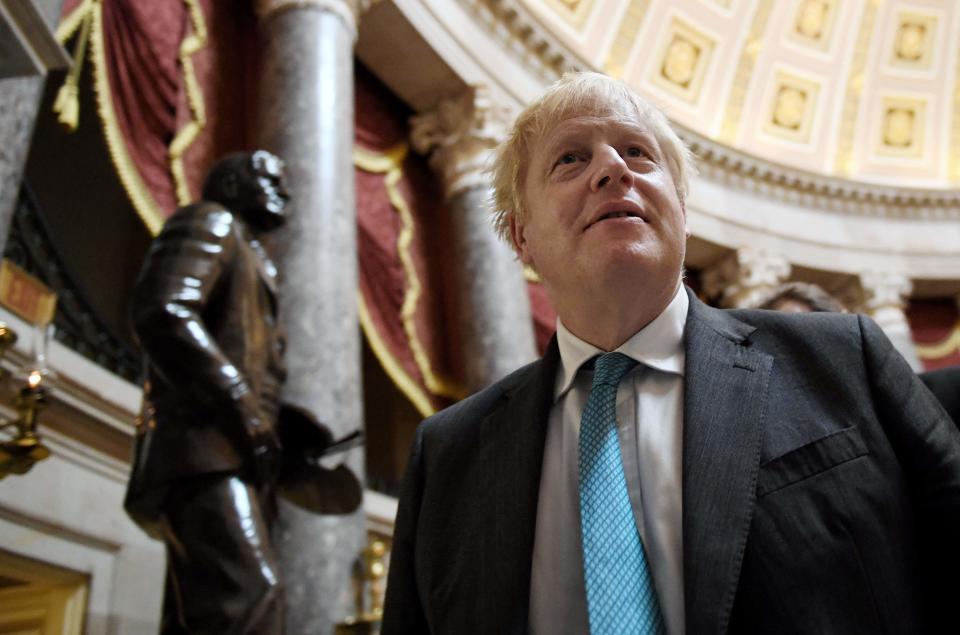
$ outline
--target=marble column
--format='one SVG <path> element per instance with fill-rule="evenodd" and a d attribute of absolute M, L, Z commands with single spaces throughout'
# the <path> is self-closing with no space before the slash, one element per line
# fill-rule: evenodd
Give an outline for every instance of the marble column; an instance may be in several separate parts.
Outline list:
<path fill-rule="evenodd" d="M 745 246 L 729 254 L 704 272 L 703 279 L 704 290 L 708 297 L 718 298 L 721 306 L 732 308 L 746 308 L 756 306 L 779 285 L 786 281 L 791 271 L 791 265 L 785 258 L 779 255 Z"/>
<path fill-rule="evenodd" d="M 901 274 L 879 273 L 864 273 L 859 276 L 860 293 L 858 311 L 865 313 L 872 317 L 915 371 L 920 373 L 922 366 L 913 343 L 911 331 L 905 312 L 907 301 L 913 287 L 910 279 Z"/>
<path fill-rule="evenodd" d="M 459 98 L 443 102 L 433 111 L 412 118 L 412 139 L 415 149 L 422 154 L 429 154 L 431 166 L 443 180 L 454 246 L 459 324 L 466 365 L 466 387 L 471 392 L 481 389 L 537 357 L 530 306 L 522 268 L 511 247 L 502 242 L 494 231 L 489 203 L 490 183 L 486 170 L 493 149 L 502 138 L 508 122 L 508 114 L 494 105 L 483 87 L 469 87 Z"/>
<path fill-rule="evenodd" d="M 3 141 L 0 145 L 0 254 L 3 249 L 15 209 L 24 167 L 30 144 L 45 81 L 44 76 L 7 78 L 0 80 L 0 137 Z M 51 30 L 55 27 L 63 5 L 63 0 L 32 0 Z"/>
<path fill-rule="evenodd" d="M 259 145 L 286 160 L 291 198 L 288 223 L 271 244 L 281 272 L 280 309 L 288 338 L 287 355 L 288 377 L 283 394 L 285 400 L 311 411 L 340 436 L 363 425 L 359 327 L 357 308 L 357 271 L 355 185 L 352 151 L 354 139 L 353 49 L 361 0 L 260 0 L 257 5 L 263 44 L 258 131 Z M 331 633 L 335 623 L 354 613 L 351 570 L 365 543 L 365 520 L 361 510 L 347 516 L 316 516 L 281 501 L 274 539 L 279 551 L 287 601 L 286 633 Z M 363 451 L 350 451 L 346 461 L 363 481 Z"/>

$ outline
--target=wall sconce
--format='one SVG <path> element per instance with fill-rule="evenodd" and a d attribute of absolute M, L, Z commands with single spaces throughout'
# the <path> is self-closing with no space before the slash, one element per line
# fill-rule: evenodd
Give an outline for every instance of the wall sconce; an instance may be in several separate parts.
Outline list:
<path fill-rule="evenodd" d="M 384 561 L 387 551 L 386 543 L 374 537 L 370 537 L 367 546 L 362 550 L 359 562 L 359 587 L 357 597 L 357 616 L 348 618 L 335 626 L 335 635 L 373 635 L 379 632 L 383 613 L 384 581 L 387 571 Z"/>
<path fill-rule="evenodd" d="M 20 475 L 27 473 L 38 462 L 50 456 L 51 452 L 42 442 L 42 438 L 37 432 L 37 418 L 39 411 L 47 404 L 47 389 L 43 384 L 46 373 L 45 362 L 46 326 L 42 332 L 37 334 L 36 359 L 22 371 L 14 374 L 14 382 L 23 382 L 14 399 L 14 406 L 18 416 L 11 420 L 0 420 L 0 431 L 10 432 L 10 436 L 0 441 L 0 480 L 11 474 Z M 0 323 L 0 358 L 18 340 L 17 334 L 6 324 Z M 3 371 L 1 378 L 5 379 L 11 375 L 8 371 Z"/>

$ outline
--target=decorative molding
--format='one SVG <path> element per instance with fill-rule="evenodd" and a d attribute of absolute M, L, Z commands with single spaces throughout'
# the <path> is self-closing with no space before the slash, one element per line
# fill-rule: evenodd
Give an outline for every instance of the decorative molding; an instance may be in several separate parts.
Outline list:
<path fill-rule="evenodd" d="M 264 21 L 283 11 L 294 9 L 305 9 L 310 8 L 330 12 L 340 17 L 351 32 L 355 41 L 357 33 L 357 25 L 361 16 L 372 4 L 374 0 L 255 0 L 255 10 L 259 20 Z"/>
<path fill-rule="evenodd" d="M 699 99 L 704 78 L 711 63 L 716 43 L 712 38 L 681 18 L 673 17 L 665 37 L 659 63 L 654 67 L 651 82 L 691 104 L 695 104 Z"/>
<path fill-rule="evenodd" d="M 855 216 L 925 220 L 960 220 L 960 191 L 953 189 L 924 189 L 889 186 L 818 174 L 778 164 L 734 149 L 721 143 L 709 139 L 689 129 L 673 124 L 680 135 L 688 144 L 699 159 L 701 176 L 734 188 L 757 193 L 819 211 Z"/>
<path fill-rule="evenodd" d="M 578 31 L 582 29 L 587 19 L 594 7 L 595 0 L 545 0 L 545 5 L 565 22 Z"/>
<path fill-rule="evenodd" d="M 912 69 L 929 69 L 931 65 L 938 24 L 938 17 L 933 14 L 928 14 L 911 11 L 900 13 L 897 17 L 898 26 L 895 31 L 891 48 L 890 63 L 897 67 Z"/>
<path fill-rule="evenodd" d="M 859 284 L 862 294 L 856 306 L 871 315 L 876 314 L 879 310 L 889 308 L 896 309 L 902 312 L 906 307 L 908 298 L 913 288 L 913 284 L 909 278 L 901 274 L 882 272 L 870 272 L 859 275 Z"/>
<path fill-rule="evenodd" d="M 859 294 L 858 302 L 852 303 L 856 311 L 867 313 L 886 334 L 894 346 L 908 362 L 915 371 L 922 369 L 912 337 L 905 310 L 909 296 L 913 289 L 912 281 L 904 274 L 885 272 L 864 272 L 858 278 Z"/>
<path fill-rule="evenodd" d="M 775 75 L 769 113 L 764 123 L 764 132 L 772 136 L 806 144 L 810 139 L 822 82 L 811 78 L 802 77 L 793 72 L 778 70 Z"/>
<path fill-rule="evenodd" d="M 864 7 L 860 27 L 852 53 L 852 59 L 838 132 L 837 152 L 834 164 L 834 172 L 849 176 L 853 170 L 853 148 L 858 118 L 858 114 L 863 88 L 868 53 L 878 10 L 879 0 L 869 0 Z"/>
<path fill-rule="evenodd" d="M 917 158 L 923 156 L 926 121 L 927 104 L 925 100 L 908 97 L 890 96 L 882 99 L 881 107 L 882 111 L 881 124 L 877 140 L 877 155 Z"/>
<path fill-rule="evenodd" d="M 836 0 L 803 0 L 798 6 L 790 36 L 800 42 L 820 50 L 827 50 L 830 46 L 838 9 Z"/>
<path fill-rule="evenodd" d="M 760 0 L 752 20 L 749 32 L 745 40 L 730 91 L 720 134 L 720 139 L 731 145 L 736 139 L 738 132 L 747 91 L 757 58 L 760 52 L 762 40 L 773 5 L 772 0 Z"/>
<path fill-rule="evenodd" d="M 499 39 L 510 49 L 517 51 L 524 63 L 550 81 L 558 78 L 566 72 L 586 69 L 589 65 L 565 45 L 551 32 L 518 0 L 457 0 L 469 10 L 478 21 L 485 22 L 495 38 Z"/>
<path fill-rule="evenodd" d="M 954 76 L 951 114 L 952 118 L 950 135 L 949 178 L 954 185 L 960 184 L 960 47 L 957 47 L 957 54 L 954 66 Z"/>
<path fill-rule="evenodd" d="M 650 4 L 650 0 L 631 0 L 619 26 L 611 47 L 605 58 L 603 69 L 607 74 L 618 78 L 622 77 L 625 65 L 632 49 L 636 42 L 636 37 L 644 20 L 645 16 Z"/>
<path fill-rule="evenodd" d="M 744 247 L 731 252 L 714 265 L 703 272 L 703 283 L 704 291 L 708 297 L 718 298 L 722 306 L 736 308 L 754 307 L 759 299 L 766 295 L 788 278 L 792 268 L 789 262 L 782 256 L 748 247 Z"/>
<path fill-rule="evenodd" d="M 413 147 L 421 154 L 430 154 L 430 165 L 443 179 L 447 198 L 451 198 L 468 189 L 490 186 L 487 171 L 492 151 L 505 135 L 511 120 L 509 111 L 493 103 L 485 86 L 471 86 L 457 98 L 441 102 L 434 111 L 411 117 L 411 139 Z"/>

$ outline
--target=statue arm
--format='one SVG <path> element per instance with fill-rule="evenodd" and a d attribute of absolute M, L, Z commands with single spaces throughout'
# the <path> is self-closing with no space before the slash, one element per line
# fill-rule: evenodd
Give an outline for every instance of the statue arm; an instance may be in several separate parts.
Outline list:
<path fill-rule="evenodd" d="M 134 293 L 134 326 L 143 349 L 156 372 L 170 385 L 182 391 L 184 400 L 201 408 L 239 416 L 250 425 L 252 419 L 258 418 L 258 406 L 244 375 L 224 354 L 204 319 L 212 302 L 216 302 L 222 279 L 236 257 L 240 237 L 235 225 L 239 220 L 227 210 L 209 203 L 202 203 L 177 213 L 170 219 L 149 250 Z"/>

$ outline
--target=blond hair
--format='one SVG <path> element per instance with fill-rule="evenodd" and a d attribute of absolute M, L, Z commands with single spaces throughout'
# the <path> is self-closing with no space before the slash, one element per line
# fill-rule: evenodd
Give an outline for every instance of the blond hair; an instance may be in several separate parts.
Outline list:
<path fill-rule="evenodd" d="M 684 142 L 678 137 L 661 111 L 635 93 L 626 83 L 595 72 L 566 73 L 537 100 L 527 106 L 518 116 L 506 140 L 496 149 L 491 169 L 493 189 L 493 209 L 495 229 L 502 239 L 511 243 L 510 224 L 512 217 L 523 219 L 525 212 L 523 197 L 523 185 L 533 145 L 562 120 L 580 116 L 604 116 L 615 115 L 637 120 L 649 125 L 664 155 L 681 203 L 685 200 L 688 189 L 688 176 L 695 172 L 692 154 Z"/>

